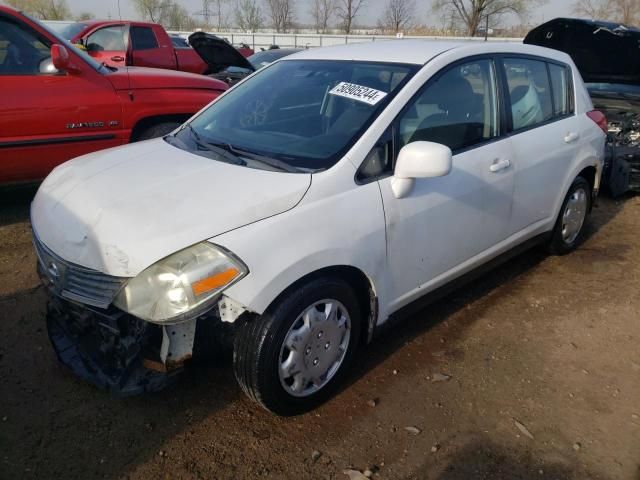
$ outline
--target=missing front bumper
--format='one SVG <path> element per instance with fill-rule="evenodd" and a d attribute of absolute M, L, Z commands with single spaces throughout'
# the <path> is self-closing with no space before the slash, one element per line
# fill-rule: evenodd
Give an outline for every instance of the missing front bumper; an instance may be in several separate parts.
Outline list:
<path fill-rule="evenodd" d="M 237 324 L 222 322 L 216 308 L 190 322 L 164 327 L 146 322 L 112 307 L 106 310 L 86 306 L 62 299 L 49 290 L 49 299 L 46 318 L 49 337 L 59 360 L 79 377 L 118 396 L 130 396 L 164 389 L 173 383 L 193 357 L 214 359 L 218 361 L 225 361 L 231 358 L 233 341 Z"/>
<path fill-rule="evenodd" d="M 160 355 L 163 334 L 161 327 L 142 321 L 134 317 L 115 310 L 102 312 L 66 301 L 52 296 L 48 304 L 46 317 L 49 336 L 59 360 L 79 377 L 119 396 L 127 396 L 139 394 L 148 391 L 157 391 L 167 387 L 182 369 L 182 365 L 173 364 L 171 368 L 164 368 Z"/>

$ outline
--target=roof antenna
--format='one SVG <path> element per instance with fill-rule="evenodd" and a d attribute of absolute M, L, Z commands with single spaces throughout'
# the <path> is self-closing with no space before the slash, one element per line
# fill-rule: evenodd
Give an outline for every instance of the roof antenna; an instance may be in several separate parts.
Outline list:
<path fill-rule="evenodd" d="M 128 95 L 131 101 L 135 100 L 134 99 L 133 92 L 131 86 L 131 81 L 129 73 L 129 68 L 126 61 L 129 51 L 129 45 L 130 35 L 127 35 L 127 40 L 125 55 L 125 64 L 124 68 L 125 68 L 127 75 L 128 87 Z M 119 21 L 123 22 L 121 11 L 120 0 L 117 0 L 117 2 Z M 124 28 L 124 23 L 123 25 L 123 30 Z M 123 36 L 124 34 L 124 29 L 123 31 Z"/>

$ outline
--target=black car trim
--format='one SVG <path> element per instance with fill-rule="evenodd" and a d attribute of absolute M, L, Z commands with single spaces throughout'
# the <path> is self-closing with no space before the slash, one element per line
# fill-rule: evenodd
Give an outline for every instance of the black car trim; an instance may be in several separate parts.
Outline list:
<path fill-rule="evenodd" d="M 101 140 L 108 140 L 116 138 L 116 134 L 100 134 L 98 135 L 90 135 L 69 137 L 47 138 L 43 139 L 23 140 L 0 142 L 0 149 L 5 148 L 11 148 L 25 146 L 37 146 L 79 142 Z"/>

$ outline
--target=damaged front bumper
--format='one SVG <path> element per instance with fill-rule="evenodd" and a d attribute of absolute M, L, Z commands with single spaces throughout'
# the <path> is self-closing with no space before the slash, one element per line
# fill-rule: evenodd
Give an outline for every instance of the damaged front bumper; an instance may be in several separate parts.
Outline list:
<path fill-rule="evenodd" d="M 222 323 L 215 309 L 195 319 L 175 325 L 162 326 L 143 321 L 112 306 L 105 309 L 85 305 L 60 297 L 39 264 L 38 271 L 49 295 L 46 318 L 48 332 L 53 347 L 60 361 L 83 379 L 118 396 L 127 396 L 161 390 L 173 383 L 195 352 L 200 355 L 214 351 L 226 353 L 231 348 L 233 324 Z"/>

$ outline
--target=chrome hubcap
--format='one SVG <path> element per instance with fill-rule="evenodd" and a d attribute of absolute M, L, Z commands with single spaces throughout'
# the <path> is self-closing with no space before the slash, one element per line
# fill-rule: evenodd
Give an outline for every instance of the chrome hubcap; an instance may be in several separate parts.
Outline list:
<path fill-rule="evenodd" d="M 563 212 L 562 237 L 565 243 L 570 244 L 575 241 L 582 228 L 586 215 L 588 202 L 587 199 L 587 194 L 585 190 L 581 188 L 579 188 L 572 194 L 567 203 Z"/>
<path fill-rule="evenodd" d="M 279 378 L 284 389 L 290 394 L 297 397 L 305 397 L 314 393 L 326 385 L 337 372 L 345 357 L 349 343 L 351 328 L 351 322 L 347 310 L 339 301 L 332 299 L 326 299 L 317 302 L 306 308 L 298 317 L 286 334 L 279 356 Z"/>

